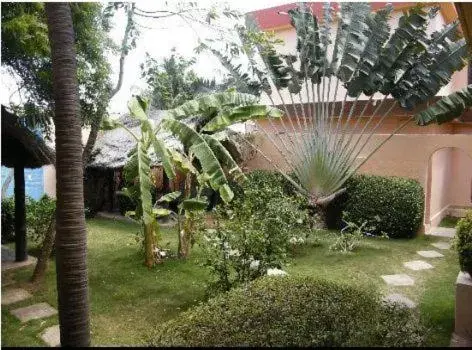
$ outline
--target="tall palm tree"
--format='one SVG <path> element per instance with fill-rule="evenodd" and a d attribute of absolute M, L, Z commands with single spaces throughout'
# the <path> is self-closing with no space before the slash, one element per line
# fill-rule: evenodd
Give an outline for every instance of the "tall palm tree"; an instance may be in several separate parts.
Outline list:
<path fill-rule="evenodd" d="M 74 43 L 74 31 L 72 21 L 70 5 L 66 3 L 46 3 L 46 10 L 49 40 L 51 46 L 53 87 L 55 104 L 55 111 L 56 173 L 57 206 L 56 217 L 56 257 L 59 315 L 61 346 L 90 346 L 89 310 L 87 290 L 88 286 L 86 259 L 86 233 L 84 212 L 81 125 L 79 114 L 79 104 L 76 53 Z"/>

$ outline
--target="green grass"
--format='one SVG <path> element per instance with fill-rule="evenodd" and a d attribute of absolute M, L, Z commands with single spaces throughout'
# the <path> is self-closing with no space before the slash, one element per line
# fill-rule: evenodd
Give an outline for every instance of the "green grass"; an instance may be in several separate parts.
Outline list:
<path fill-rule="evenodd" d="M 457 223 L 460 219 L 460 217 L 446 216 L 441 221 L 439 225 L 440 227 L 455 228 L 455 227 Z"/>
<path fill-rule="evenodd" d="M 175 317 L 182 311 L 204 299 L 206 283 L 209 277 L 207 271 L 198 263 L 202 256 L 199 248 L 195 247 L 189 260 L 183 261 L 172 258 L 152 270 L 145 269 L 138 251 L 138 245 L 135 239 L 138 226 L 132 224 L 102 219 L 88 220 L 88 257 L 92 337 L 92 344 L 110 344 L 141 345 L 146 344 L 149 334 L 163 322 Z M 297 248 L 287 270 L 291 274 L 320 277 L 340 282 L 354 284 L 367 288 L 377 288 L 380 293 L 401 292 L 418 302 L 421 315 L 431 328 L 431 335 L 427 344 L 447 346 L 452 332 L 454 313 L 454 282 L 459 270 L 455 252 L 451 250 L 444 252 L 445 258 L 431 259 L 435 269 L 415 272 L 405 269 L 401 263 L 420 258 L 415 252 L 420 249 L 430 249 L 430 243 L 443 240 L 437 237 L 420 237 L 410 240 L 366 239 L 356 252 L 347 254 L 329 252 L 327 248 L 334 238 L 331 233 L 319 233 L 319 245 L 311 245 Z M 45 328 L 58 322 L 54 316 L 44 321 L 35 321 L 22 325 L 7 312 L 16 307 L 44 301 L 56 307 L 55 271 L 52 263 L 44 286 L 34 292 L 34 299 L 2 308 L 2 345 L 23 346 L 43 345 L 37 335 Z M 407 273 L 416 279 L 415 286 L 388 289 L 380 276 L 395 273 Z M 172 251 L 176 251 L 177 232 L 172 229 L 163 229 L 163 239 Z M 19 286 L 31 288 L 27 283 L 33 268 L 26 268 L 14 273 Z M 3 274 L 3 280 L 13 278 L 12 273 Z"/>

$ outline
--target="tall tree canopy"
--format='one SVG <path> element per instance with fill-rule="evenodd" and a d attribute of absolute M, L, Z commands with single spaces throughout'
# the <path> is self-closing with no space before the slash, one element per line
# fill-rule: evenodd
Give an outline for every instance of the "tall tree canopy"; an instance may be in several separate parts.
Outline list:
<path fill-rule="evenodd" d="M 48 37 L 44 3 L 1 3 L 2 26 L 1 30 L 2 38 L 1 44 L 2 64 L 18 81 L 20 93 L 24 99 L 20 105 L 12 106 L 16 108 L 19 115 L 24 116 L 28 124 L 35 128 L 40 128 L 47 137 L 50 133 L 51 119 L 53 107 L 51 61 L 51 56 Z M 93 120 L 102 117 L 106 112 L 111 85 L 110 78 L 110 66 L 105 57 L 108 50 L 112 49 L 112 43 L 108 37 L 107 32 L 109 28 L 108 17 L 104 17 L 102 5 L 98 3 L 71 3 L 72 17 L 75 29 L 75 41 L 77 53 L 79 90 L 82 125 L 90 125 Z"/>
<path fill-rule="evenodd" d="M 166 58 L 161 62 L 147 55 L 145 63 L 141 65 L 142 72 L 142 76 L 146 81 L 149 86 L 147 94 L 152 106 L 164 110 L 175 108 L 185 102 L 194 98 L 200 93 L 207 93 L 219 89 L 215 82 L 206 80 L 196 74 L 192 68 L 195 62 L 195 58 L 186 58 L 179 54 L 173 49 L 170 57 Z"/>

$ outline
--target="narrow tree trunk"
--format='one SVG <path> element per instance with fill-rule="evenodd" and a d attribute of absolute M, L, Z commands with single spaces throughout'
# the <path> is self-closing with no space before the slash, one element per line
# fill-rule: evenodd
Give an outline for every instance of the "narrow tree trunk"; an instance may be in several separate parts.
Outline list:
<path fill-rule="evenodd" d="M 47 269 L 50 256 L 54 245 L 55 235 L 55 225 L 56 221 L 55 216 L 55 211 L 51 219 L 50 224 L 46 233 L 39 256 L 38 257 L 37 263 L 31 279 L 31 282 L 36 284 L 41 283 L 44 279 L 45 274 Z"/>
<path fill-rule="evenodd" d="M 26 208 L 24 171 L 24 167 L 21 165 L 16 165 L 14 168 L 14 178 L 15 212 L 15 260 L 19 262 L 27 260 L 26 241 Z"/>
<path fill-rule="evenodd" d="M 2 185 L 1 199 L 6 198 L 6 196 L 8 189 L 13 177 L 13 172 L 12 170 L 8 170 L 8 174 L 3 184 Z"/>
<path fill-rule="evenodd" d="M 190 248 L 190 241 L 192 229 L 193 225 L 189 217 L 185 216 L 183 226 L 181 230 L 179 226 L 179 235 L 178 258 L 186 258 L 189 256 Z M 191 172 L 187 173 L 184 185 L 184 198 L 186 199 L 190 197 L 191 193 L 191 185 L 192 181 Z"/>
<path fill-rule="evenodd" d="M 144 228 L 144 232 L 145 260 L 145 264 L 148 268 L 152 268 L 154 266 L 155 260 L 155 255 L 154 250 L 156 246 L 154 233 L 152 225 L 145 225 Z"/>
<path fill-rule="evenodd" d="M 52 77 L 55 107 L 56 177 L 57 206 L 56 213 L 56 264 L 60 337 L 61 345 L 85 347 L 90 345 L 89 305 L 88 300 L 88 281 L 86 259 L 87 249 L 83 194 L 83 173 L 81 127 L 78 90 L 76 54 L 74 40 L 74 32 L 70 5 L 66 3 L 45 3 L 49 40 L 51 46 L 52 66 Z"/>

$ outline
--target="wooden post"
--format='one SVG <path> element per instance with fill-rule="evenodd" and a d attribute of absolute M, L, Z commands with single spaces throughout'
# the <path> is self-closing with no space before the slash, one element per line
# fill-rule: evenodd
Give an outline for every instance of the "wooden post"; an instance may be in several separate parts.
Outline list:
<path fill-rule="evenodd" d="M 15 257 L 18 262 L 27 260 L 26 243 L 26 207 L 25 190 L 24 167 L 21 165 L 16 165 L 14 168 L 14 184 L 15 206 Z"/>

